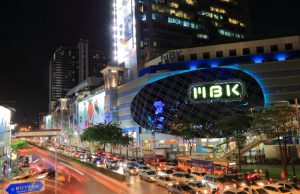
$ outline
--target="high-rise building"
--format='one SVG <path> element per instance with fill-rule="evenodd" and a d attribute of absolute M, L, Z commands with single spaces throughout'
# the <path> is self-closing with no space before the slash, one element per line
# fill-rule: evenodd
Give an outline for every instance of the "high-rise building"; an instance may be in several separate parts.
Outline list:
<path fill-rule="evenodd" d="M 73 48 L 61 47 L 54 52 L 53 57 L 50 61 L 49 87 L 49 111 L 53 111 L 58 100 L 58 99 L 63 98 L 68 91 L 78 84 L 78 66 L 76 60 L 76 49 Z"/>
<path fill-rule="evenodd" d="M 80 40 L 77 48 L 60 47 L 54 52 L 53 57 L 50 61 L 49 90 L 49 112 L 53 111 L 58 100 L 66 96 L 67 92 L 83 81 L 90 77 L 103 77 L 101 71 L 105 66 L 105 58 L 103 52 L 89 49 L 89 42 L 84 40 Z"/>
<path fill-rule="evenodd" d="M 125 67 L 130 69 L 130 75 L 131 81 L 137 77 L 137 71 L 141 69 L 144 63 L 166 51 L 172 49 L 199 46 L 206 44 L 218 43 L 245 39 L 248 35 L 249 24 L 246 7 L 247 0 L 219 0 L 215 1 L 207 0 L 174 0 L 170 1 L 164 0 L 114 0 L 114 35 L 115 39 L 114 46 L 114 57 L 118 64 L 125 63 Z"/>
<path fill-rule="evenodd" d="M 105 66 L 105 58 L 103 52 L 89 49 L 89 41 L 80 39 L 78 46 L 78 54 L 79 74 L 79 82 L 81 82 L 85 80 L 89 77 L 103 77 L 101 73 L 101 71 Z"/>

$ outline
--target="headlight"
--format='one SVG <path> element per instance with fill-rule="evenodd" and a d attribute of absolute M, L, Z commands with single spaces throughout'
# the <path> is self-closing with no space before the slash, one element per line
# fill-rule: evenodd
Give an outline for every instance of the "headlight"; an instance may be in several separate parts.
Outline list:
<path fill-rule="evenodd" d="M 226 187 L 225 185 L 225 190 L 228 190 L 229 188 L 228 184 Z"/>
<path fill-rule="evenodd" d="M 257 183 L 257 184 L 262 187 L 264 186 L 264 183 L 260 182 Z"/>
<path fill-rule="evenodd" d="M 233 185 L 235 189 L 237 186 L 236 184 Z"/>
<path fill-rule="evenodd" d="M 203 191 L 204 193 L 205 194 L 209 192 L 206 190 Z"/>
<path fill-rule="evenodd" d="M 131 170 L 129 171 L 132 173 L 135 171 Z"/>
<path fill-rule="evenodd" d="M 242 187 L 246 187 L 246 184 L 245 183 L 241 183 L 240 186 Z"/>
<path fill-rule="evenodd" d="M 154 180 L 154 177 L 150 177 L 150 180 Z"/>
<path fill-rule="evenodd" d="M 168 186 L 171 186 L 169 187 L 173 186 L 173 183 L 168 183 Z"/>

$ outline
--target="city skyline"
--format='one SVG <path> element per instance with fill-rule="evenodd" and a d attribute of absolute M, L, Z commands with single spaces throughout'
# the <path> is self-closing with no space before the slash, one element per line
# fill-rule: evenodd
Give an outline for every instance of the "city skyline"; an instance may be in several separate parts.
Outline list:
<path fill-rule="evenodd" d="M 48 77 L 49 61 L 55 49 L 61 46 L 72 47 L 81 39 L 89 39 L 92 48 L 103 50 L 110 59 L 112 37 L 110 37 L 111 23 L 109 20 L 112 9 L 109 0 L 98 2 L 100 1 L 92 0 L 87 2 L 73 1 L 71 6 L 67 2 L 55 1 L 51 1 L 51 3 L 31 2 L 26 3 L 22 2 L 17 4 L 10 2 L 6 2 L 1 11 L 2 18 L 6 18 L 4 23 L 5 27 L 1 31 L 1 36 L 3 39 L 1 46 L 2 69 L 0 75 L 0 88 L 1 90 L 0 101 L 17 101 L 16 109 L 17 109 L 15 120 L 19 122 L 26 118 L 30 121 L 39 110 L 47 109 L 48 103 Z M 299 14 L 293 4 L 284 4 L 276 3 L 271 5 L 265 2 L 254 1 L 249 3 L 251 8 L 250 12 L 253 34 L 257 37 L 262 37 L 269 34 L 274 35 L 274 30 L 278 30 L 283 33 L 287 32 L 299 32 L 299 25 L 294 24 L 291 18 L 298 18 Z M 27 112 L 24 110 L 31 110 L 32 112 Z M 281 12 L 276 11 L 281 8 Z M 39 75 L 35 74 L 39 71 Z"/>

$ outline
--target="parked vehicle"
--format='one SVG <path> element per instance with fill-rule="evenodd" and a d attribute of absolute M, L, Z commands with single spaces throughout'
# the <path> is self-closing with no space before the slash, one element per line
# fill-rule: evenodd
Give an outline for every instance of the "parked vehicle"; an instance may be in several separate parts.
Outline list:
<path fill-rule="evenodd" d="M 156 172 L 151 170 L 147 170 L 145 171 L 141 171 L 139 174 L 140 179 L 142 180 L 151 181 L 149 182 L 154 182 L 157 176 Z"/>
<path fill-rule="evenodd" d="M 223 174 L 222 176 L 224 177 L 231 182 L 235 183 L 237 186 L 237 188 L 242 188 L 247 186 L 247 185 L 243 178 L 242 174 Z"/>
<path fill-rule="evenodd" d="M 176 182 L 176 181 L 168 176 L 158 176 L 156 179 L 156 184 L 159 186 L 167 187 L 168 186 L 172 186 L 177 183 Z"/>

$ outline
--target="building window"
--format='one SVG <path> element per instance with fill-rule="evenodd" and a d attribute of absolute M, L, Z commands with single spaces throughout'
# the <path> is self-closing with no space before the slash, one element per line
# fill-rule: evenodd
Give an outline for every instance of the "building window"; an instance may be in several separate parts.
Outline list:
<path fill-rule="evenodd" d="M 197 60 L 197 54 L 191 54 L 190 56 L 190 60 Z"/>
<path fill-rule="evenodd" d="M 277 52 L 278 50 L 278 45 L 271 45 L 270 48 L 271 52 Z"/>
<path fill-rule="evenodd" d="M 180 55 L 178 58 L 178 61 L 184 61 L 184 55 Z"/>
<path fill-rule="evenodd" d="M 293 44 L 292 43 L 289 43 L 285 44 L 285 50 L 293 50 Z"/>
<path fill-rule="evenodd" d="M 210 53 L 208 52 L 204 52 L 203 55 L 203 59 L 209 59 L 210 57 Z"/>
<path fill-rule="evenodd" d="M 257 54 L 264 53 L 264 47 L 256 47 L 256 50 Z"/>
<path fill-rule="evenodd" d="M 222 58 L 223 56 L 223 51 L 216 51 L 216 57 L 218 58 Z"/>
<path fill-rule="evenodd" d="M 236 56 L 236 50 L 234 48 L 233 50 L 229 50 L 229 56 Z"/>
<path fill-rule="evenodd" d="M 243 48 L 243 55 L 250 55 L 250 48 Z"/>

